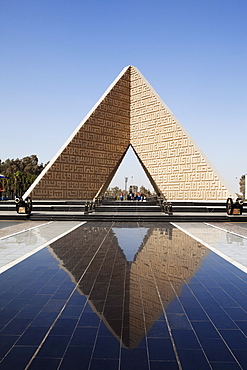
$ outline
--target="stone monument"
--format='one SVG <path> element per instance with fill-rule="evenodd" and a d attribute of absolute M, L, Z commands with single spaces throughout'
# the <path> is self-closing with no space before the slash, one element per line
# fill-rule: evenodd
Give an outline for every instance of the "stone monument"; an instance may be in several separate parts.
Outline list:
<path fill-rule="evenodd" d="M 155 191 L 169 200 L 195 200 L 199 201 L 226 200 L 232 193 L 223 180 L 170 110 L 135 66 L 127 66 L 119 75 L 84 119 L 59 151 L 24 195 L 25 199 L 29 194 L 34 199 L 66 199 L 70 200 L 87 199 L 92 199 L 104 193 L 108 187 L 126 152 L 131 145 Z"/>

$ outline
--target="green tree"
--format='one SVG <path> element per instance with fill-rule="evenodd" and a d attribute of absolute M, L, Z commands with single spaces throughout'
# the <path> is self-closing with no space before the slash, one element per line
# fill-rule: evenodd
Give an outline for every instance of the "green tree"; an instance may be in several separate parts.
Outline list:
<path fill-rule="evenodd" d="M 245 183 L 246 175 L 242 175 L 239 181 L 240 189 L 240 191 L 243 195 L 243 200 L 245 200 L 246 193 L 245 191 L 246 187 L 245 189 Z"/>
<path fill-rule="evenodd" d="M 145 195 L 147 197 L 151 196 L 151 193 L 149 189 L 147 189 L 142 185 L 140 188 L 140 193 Z"/>
<path fill-rule="evenodd" d="M 9 178 L 5 180 L 4 191 L 4 196 L 13 199 L 16 195 L 21 197 L 30 186 L 39 174 L 41 173 L 45 166 L 41 163 L 40 165 L 38 162 L 38 158 L 36 155 L 32 155 L 19 159 L 20 158 L 14 159 L 9 159 L 9 158 L 4 161 L 0 160 L 0 173 Z"/>
<path fill-rule="evenodd" d="M 114 198 L 117 198 L 120 194 L 122 192 L 120 188 L 116 186 L 115 187 L 111 189 L 112 193 Z"/>

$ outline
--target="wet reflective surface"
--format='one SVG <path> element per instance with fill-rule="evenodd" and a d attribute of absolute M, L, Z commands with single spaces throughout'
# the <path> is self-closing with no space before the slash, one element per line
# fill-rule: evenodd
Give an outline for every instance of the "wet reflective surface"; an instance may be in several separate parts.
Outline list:
<path fill-rule="evenodd" d="M 0 237 L 0 273 L 5 271 L 6 267 L 8 268 L 15 264 L 23 256 L 28 256 L 32 254 L 40 249 L 47 243 L 57 238 L 82 224 L 83 223 L 74 221 L 72 222 L 47 222 L 41 225 L 36 226 L 30 228 L 26 230 L 24 229 L 8 236 Z"/>
<path fill-rule="evenodd" d="M 241 268 L 241 264 L 244 268 L 245 266 L 244 271 L 247 272 L 247 240 L 246 236 L 242 237 L 231 232 L 226 232 L 220 228 L 220 224 L 216 227 L 209 226 L 211 224 L 199 223 L 175 223 L 175 225 L 182 229 L 182 231 L 188 232 L 192 235 L 200 240 L 202 240 L 213 248 L 216 247 L 218 252 L 221 252 L 225 256 L 229 257 L 229 259 L 233 260 L 239 263 L 239 267 Z M 242 223 L 240 228 L 246 227 L 246 223 Z"/>
<path fill-rule="evenodd" d="M 0 347 L 1 369 L 129 369 L 247 369 L 246 357 L 247 343 L 247 275 L 172 225 L 163 223 L 89 223 L 81 226 L 0 275 L 1 294 L 0 299 Z"/>

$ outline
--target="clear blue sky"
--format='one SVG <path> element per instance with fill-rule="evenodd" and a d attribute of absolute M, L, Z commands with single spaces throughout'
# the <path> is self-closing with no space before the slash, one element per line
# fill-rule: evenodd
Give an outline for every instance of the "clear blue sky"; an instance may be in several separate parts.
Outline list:
<path fill-rule="evenodd" d="M 2 160 L 36 154 L 41 162 L 45 163 L 52 158 L 111 83 L 124 67 L 131 64 L 138 68 L 172 111 L 225 180 L 236 190 L 239 176 L 247 172 L 247 20 L 247 0 L 241 0 L 99 0 L 0 0 L 0 111 L 1 133 L 0 156 Z M 133 170 L 128 173 L 126 168 L 118 179 L 133 176 Z"/>

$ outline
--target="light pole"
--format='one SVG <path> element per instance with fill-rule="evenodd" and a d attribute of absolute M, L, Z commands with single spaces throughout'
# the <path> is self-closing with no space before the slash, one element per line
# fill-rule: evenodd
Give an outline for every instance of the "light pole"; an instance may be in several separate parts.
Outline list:
<path fill-rule="evenodd" d="M 246 177 L 247 173 L 245 173 L 244 176 L 244 186 L 243 197 L 243 201 L 245 201 L 246 191 Z"/>
<path fill-rule="evenodd" d="M 125 177 L 125 198 L 127 195 L 127 187 L 128 177 Z"/>
<path fill-rule="evenodd" d="M 240 187 L 240 191 L 242 194 L 243 201 L 245 201 L 246 195 L 246 179 L 247 173 L 243 174 L 240 178 L 239 183 Z"/>

